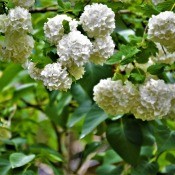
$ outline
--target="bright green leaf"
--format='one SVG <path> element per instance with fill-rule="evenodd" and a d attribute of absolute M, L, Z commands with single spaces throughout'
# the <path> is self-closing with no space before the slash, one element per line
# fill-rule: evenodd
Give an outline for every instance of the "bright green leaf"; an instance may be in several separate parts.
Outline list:
<path fill-rule="evenodd" d="M 25 165 L 32 161 L 35 157 L 35 155 L 34 154 L 28 155 L 26 155 L 22 153 L 13 153 L 10 155 L 10 159 L 11 167 L 14 168 L 20 167 Z"/>

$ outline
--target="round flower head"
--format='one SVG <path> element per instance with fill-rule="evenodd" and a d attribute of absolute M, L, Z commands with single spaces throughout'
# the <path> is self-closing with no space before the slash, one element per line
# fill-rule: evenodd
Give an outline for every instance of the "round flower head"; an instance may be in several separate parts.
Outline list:
<path fill-rule="evenodd" d="M 14 6 L 18 6 L 23 7 L 28 9 L 29 8 L 34 5 L 35 1 L 36 0 L 12 0 L 12 2 L 16 5 Z"/>
<path fill-rule="evenodd" d="M 172 97 L 172 92 L 170 87 L 162 80 L 158 80 L 150 79 L 150 80 L 145 83 L 145 84 L 140 86 L 139 89 L 139 96 L 140 96 L 138 100 L 139 104 L 138 104 L 137 108 L 133 109 L 133 111 L 132 111 L 136 118 L 138 118 L 144 120 L 149 120 L 160 119 L 168 114 L 170 110 Z"/>
<path fill-rule="evenodd" d="M 166 0 L 152 0 L 153 4 L 156 5 L 165 1 Z"/>
<path fill-rule="evenodd" d="M 170 11 L 164 11 L 166 12 L 162 12 L 156 16 L 154 15 L 149 19 L 148 28 L 149 26 L 148 32 L 148 36 L 152 41 L 160 43 L 163 46 L 170 52 L 174 52 L 175 50 L 175 17 L 175 13 L 174 13 Z"/>
<path fill-rule="evenodd" d="M 27 61 L 24 66 L 25 69 L 27 69 L 30 76 L 32 78 L 36 80 L 41 80 L 41 73 L 42 69 L 37 68 L 35 63 L 31 62 L 32 61 Z"/>
<path fill-rule="evenodd" d="M 68 71 L 67 73 L 66 68 L 62 68 L 62 65 L 59 63 L 54 63 L 52 64 L 47 64 L 41 72 L 41 78 L 44 84 L 50 91 L 53 90 L 59 90 L 66 91 L 70 88 L 72 83 L 72 79 L 69 76 Z"/>
<path fill-rule="evenodd" d="M 21 32 L 23 31 L 28 32 L 32 32 L 32 30 L 31 15 L 28 10 L 21 7 L 15 7 L 14 9 L 10 9 L 9 11 L 8 18 L 9 19 L 8 22 L 7 26 L 9 31 L 16 31 Z"/>
<path fill-rule="evenodd" d="M 102 80 L 95 86 L 93 90 L 94 92 L 94 99 L 99 106 L 107 113 L 113 115 L 128 113 L 130 112 L 134 104 L 133 101 L 137 96 L 137 92 L 133 84 L 129 82 L 126 82 L 126 84 L 124 86 L 121 80 L 115 81 L 114 81 L 109 78 L 105 80 Z"/>
<path fill-rule="evenodd" d="M 4 14 L 2 15 L 0 15 L 0 33 L 5 33 L 6 29 L 7 29 L 7 25 L 6 25 L 8 21 L 8 19 L 6 15 Z"/>
<path fill-rule="evenodd" d="M 62 22 L 65 20 L 69 22 L 70 30 L 72 31 L 76 30 L 76 29 L 78 25 L 78 21 L 74 20 L 70 17 L 66 15 L 62 14 L 64 15 L 56 15 L 55 17 L 51 18 L 48 19 L 48 23 L 47 21 L 44 25 L 44 32 L 46 37 L 49 42 L 53 44 L 57 44 L 59 40 L 63 37 L 64 33 L 64 30 Z"/>
<path fill-rule="evenodd" d="M 115 46 L 111 36 L 107 36 L 99 38 L 98 39 L 97 37 L 93 43 L 93 48 L 92 53 L 90 57 L 90 61 L 91 61 L 96 64 L 100 64 L 103 65 L 108 58 L 113 55 L 114 51 L 114 48 Z"/>
<path fill-rule="evenodd" d="M 111 34 L 113 31 L 115 27 L 115 15 L 113 11 L 105 5 L 101 4 L 93 3 L 95 4 L 85 6 L 85 7 L 84 11 L 80 17 L 80 21 L 84 30 L 85 31 L 86 31 L 89 37 L 98 37 Z"/>
<path fill-rule="evenodd" d="M 150 58 L 154 61 L 152 62 L 158 63 L 162 63 L 171 64 L 175 62 L 175 51 L 174 53 L 170 53 L 164 48 L 159 45 L 161 44 L 157 44 L 158 50 L 159 50 L 158 54 L 154 57 L 152 57 Z"/>
<path fill-rule="evenodd" d="M 64 35 L 62 39 L 60 41 L 57 46 L 57 54 L 58 54 L 60 58 L 59 60 L 64 66 L 71 67 L 72 65 L 72 64 L 77 66 L 80 67 L 84 65 L 88 61 L 92 47 L 92 43 L 90 41 L 86 36 L 82 34 L 78 31 L 72 31 L 74 32 L 70 32 L 68 35 Z"/>
<path fill-rule="evenodd" d="M 14 62 L 21 63 L 27 62 L 26 61 L 26 59 L 29 58 L 32 53 L 32 51 L 34 47 L 34 42 L 33 37 L 26 34 L 21 34 L 17 32 L 18 33 L 14 32 L 16 33 L 10 33 L 6 34 L 5 39 L 5 46 L 2 51 L 2 55 L 5 60 L 10 60 Z"/>

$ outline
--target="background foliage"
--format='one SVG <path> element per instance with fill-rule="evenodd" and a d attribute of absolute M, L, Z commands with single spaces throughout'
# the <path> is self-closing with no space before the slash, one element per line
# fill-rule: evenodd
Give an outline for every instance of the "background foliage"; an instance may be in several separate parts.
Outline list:
<path fill-rule="evenodd" d="M 86 72 L 83 78 L 75 82 L 70 90 L 66 92 L 52 91 L 48 91 L 42 84 L 31 79 L 26 71 L 22 69 L 19 64 L 0 62 L 0 175 L 30 175 L 41 174 L 45 170 L 49 174 L 61 175 L 65 174 L 94 175 L 149 175 L 164 174 L 173 175 L 175 171 L 175 128 L 174 121 L 170 120 L 157 120 L 149 122 L 136 119 L 131 115 L 108 116 L 93 102 L 93 87 L 102 79 L 115 75 L 115 79 L 129 78 L 132 82 L 141 83 L 145 80 L 145 71 L 141 69 L 133 70 L 129 75 L 125 75 L 121 72 L 117 72 L 115 68 L 117 64 L 125 65 L 134 61 L 138 63 L 146 63 L 151 55 L 155 55 L 157 51 L 156 46 L 151 41 L 147 40 L 146 33 L 147 22 L 152 14 L 157 14 L 162 11 L 170 10 L 174 5 L 174 0 L 168 0 L 155 6 L 149 1 L 144 1 L 140 0 L 123 2 L 118 1 L 98 0 L 65 1 L 57 0 L 36 0 L 35 6 L 31 10 L 34 30 L 35 46 L 32 57 L 33 61 L 44 65 L 50 62 L 54 57 L 54 50 L 45 41 L 43 30 L 43 25 L 47 18 L 55 16 L 58 13 L 65 13 L 78 18 L 82 12 L 85 5 L 95 2 L 107 4 L 116 13 L 116 28 L 112 35 L 113 39 L 115 43 L 117 52 L 102 66 L 97 66 L 91 63 L 86 64 Z M 148 68 L 148 72 L 159 77 L 167 82 L 174 82 L 174 65 L 161 64 L 157 64 Z M 4 6 L 11 6 L 7 1 L 0 0 L 2 14 L 4 11 Z M 125 59 L 121 59 L 124 54 Z"/>

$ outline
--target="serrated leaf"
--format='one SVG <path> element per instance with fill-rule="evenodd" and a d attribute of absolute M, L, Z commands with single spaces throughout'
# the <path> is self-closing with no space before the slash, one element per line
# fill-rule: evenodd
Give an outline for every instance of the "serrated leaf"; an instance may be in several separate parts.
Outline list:
<path fill-rule="evenodd" d="M 138 84 L 136 83 L 140 84 L 144 82 L 146 77 L 146 75 L 144 71 L 142 69 L 138 68 L 134 68 L 131 72 L 129 78 L 130 81 L 132 81 L 132 83 L 135 83 Z"/>
<path fill-rule="evenodd" d="M 107 139 L 112 148 L 127 162 L 132 165 L 134 165 L 134 166 L 138 164 L 140 153 L 142 141 L 142 133 L 139 125 L 136 120 L 128 118 L 129 119 L 125 118 L 127 119 L 123 119 L 116 123 L 109 124 L 106 133 Z"/>
<path fill-rule="evenodd" d="M 26 155 L 22 153 L 13 153 L 10 155 L 10 159 L 11 167 L 14 168 L 20 167 L 25 165 L 32 161 L 35 157 L 35 155 L 34 154 L 28 155 Z"/>
<path fill-rule="evenodd" d="M 64 8 L 64 2 L 63 4 L 62 0 L 57 0 L 57 2 L 60 8 L 61 7 L 63 10 Z"/>
<path fill-rule="evenodd" d="M 173 1 L 175 0 L 169 0 L 159 3 L 158 4 L 156 7 L 159 11 L 171 11 L 172 8 L 175 2 Z"/>
<path fill-rule="evenodd" d="M 121 45 L 119 51 L 114 55 L 107 61 L 107 64 L 115 64 L 119 62 L 120 61 L 121 61 L 121 65 L 124 65 L 129 63 L 133 61 L 134 59 L 134 55 L 139 52 L 140 52 L 139 48 L 138 50 L 136 46 L 125 45 Z"/>

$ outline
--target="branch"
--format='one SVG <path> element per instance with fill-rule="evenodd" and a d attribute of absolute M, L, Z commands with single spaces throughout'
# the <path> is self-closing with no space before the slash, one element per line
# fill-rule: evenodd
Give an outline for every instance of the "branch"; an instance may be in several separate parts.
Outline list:
<path fill-rule="evenodd" d="M 42 8 L 36 8 L 30 9 L 30 13 L 39 13 L 52 12 L 57 12 L 58 10 L 58 8 L 56 7 L 46 7 Z"/>

